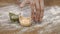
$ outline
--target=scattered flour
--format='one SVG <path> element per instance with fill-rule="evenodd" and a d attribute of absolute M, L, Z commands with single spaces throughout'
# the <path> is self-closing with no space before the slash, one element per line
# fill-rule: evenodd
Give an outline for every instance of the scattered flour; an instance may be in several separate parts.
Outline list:
<path fill-rule="evenodd" d="M 34 27 L 43 27 L 44 29 L 38 31 L 40 34 L 43 34 L 48 32 L 52 32 L 55 29 L 55 26 L 59 24 L 60 25 L 60 7 L 59 6 L 45 7 L 45 9 L 44 9 L 45 11 L 44 11 L 44 17 L 43 17 L 43 20 L 41 24 L 35 24 L 34 26 L 31 26 L 31 27 L 25 27 L 25 28 L 23 27 L 23 29 L 20 31 L 21 34 L 21 31 L 23 32 L 26 32 L 28 30 L 29 31 L 35 30 Z M 6 19 L 10 18 L 8 16 L 9 11 L 13 11 L 13 13 L 19 14 L 21 12 L 21 9 L 18 6 L 12 5 L 12 6 L 6 6 L 6 7 L 2 7 L 0 8 L 0 13 L 2 13 L 3 15 L 6 16 Z M 1 17 L 0 17 L 0 23 L 1 24 L 0 27 L 2 30 L 15 30 L 15 29 L 18 29 L 22 27 L 19 25 L 18 24 L 10 24 L 10 22 L 6 23 L 5 21 L 6 21 L 5 19 L 1 19 Z M 28 11 L 31 11 L 30 10 L 26 8 L 27 10 L 24 9 L 23 11 L 27 11 L 28 12 Z M 5 22 L 3 23 L 3 21 Z M 7 20 L 7 21 L 9 21 Z M 3 17 L 4 18 L 4 17 Z M 7 18 L 8 17 L 8 18 Z M 54 28 L 53 28 L 54 27 Z M 30 29 L 30 30 L 29 30 Z"/>

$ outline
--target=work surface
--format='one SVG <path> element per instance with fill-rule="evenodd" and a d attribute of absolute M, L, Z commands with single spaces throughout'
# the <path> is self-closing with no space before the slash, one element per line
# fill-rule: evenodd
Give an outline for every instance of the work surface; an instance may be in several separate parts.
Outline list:
<path fill-rule="evenodd" d="M 10 23 L 8 14 L 10 10 L 11 11 L 12 11 L 16 13 L 17 14 L 22 11 L 21 10 L 19 7 L 20 6 L 14 5 L 8 5 L 10 6 L 0 7 L 0 34 L 60 34 L 60 7 L 58 6 L 45 7 L 44 10 L 44 14 L 43 21 L 39 24 L 37 23 L 36 25 L 35 22 L 32 26 L 28 27 L 23 27 L 17 23 Z M 26 6 L 23 10 L 24 11 L 30 11 L 30 8 L 29 10 Z"/>

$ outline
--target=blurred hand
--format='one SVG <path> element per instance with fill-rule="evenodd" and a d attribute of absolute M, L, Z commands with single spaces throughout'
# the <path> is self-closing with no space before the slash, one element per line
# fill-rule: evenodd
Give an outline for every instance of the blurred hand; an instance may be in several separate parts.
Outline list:
<path fill-rule="evenodd" d="M 30 4 L 28 5 L 30 6 L 32 11 L 31 10 L 32 15 L 31 15 L 33 20 L 37 21 L 41 21 L 43 16 L 44 4 L 43 0 L 24 0 L 20 5 L 20 7 L 24 7 L 26 4 Z"/>

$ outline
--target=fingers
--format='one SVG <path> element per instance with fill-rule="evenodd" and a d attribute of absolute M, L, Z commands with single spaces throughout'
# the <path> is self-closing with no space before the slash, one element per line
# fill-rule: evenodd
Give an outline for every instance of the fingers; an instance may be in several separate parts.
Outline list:
<path fill-rule="evenodd" d="M 40 2 L 41 9 L 44 9 L 44 0 L 39 0 Z"/>
<path fill-rule="evenodd" d="M 36 15 L 35 20 L 38 22 L 42 21 L 43 16 L 44 12 L 44 5 L 43 0 L 35 0 L 36 8 Z"/>
<path fill-rule="evenodd" d="M 29 1 L 30 0 L 24 0 L 20 5 L 20 7 L 24 7 Z"/>
<path fill-rule="evenodd" d="M 36 6 L 36 8 L 37 10 L 41 8 L 40 7 L 39 0 L 35 0 Z"/>
<path fill-rule="evenodd" d="M 36 4 L 36 21 L 38 22 L 40 19 L 40 7 L 39 0 L 35 0 Z"/>
<path fill-rule="evenodd" d="M 40 21 L 42 21 L 44 13 L 44 8 L 42 11 L 41 9 L 40 15 L 41 13 L 40 17 Z"/>
<path fill-rule="evenodd" d="M 36 10 L 35 6 L 35 2 L 31 2 L 30 4 L 32 12 L 31 10 L 31 16 L 32 20 L 36 21 L 35 20 L 35 14 Z"/>
<path fill-rule="evenodd" d="M 44 1 L 42 0 L 40 0 L 40 5 L 41 9 L 40 14 L 40 20 L 41 22 L 44 14 Z"/>
<path fill-rule="evenodd" d="M 39 0 L 33 0 L 35 1 L 31 2 L 30 6 L 31 4 L 31 8 L 32 12 L 31 11 L 32 14 L 31 15 L 33 20 L 37 22 L 40 20 L 40 11 Z"/>

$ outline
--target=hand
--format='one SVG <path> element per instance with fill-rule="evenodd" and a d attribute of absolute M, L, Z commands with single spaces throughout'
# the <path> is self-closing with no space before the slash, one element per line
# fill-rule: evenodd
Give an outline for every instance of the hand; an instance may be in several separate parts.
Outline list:
<path fill-rule="evenodd" d="M 43 16 L 44 10 L 44 5 L 43 0 L 24 0 L 20 5 L 20 7 L 23 7 L 27 4 L 29 4 L 31 8 L 32 12 L 31 13 L 33 14 L 31 15 L 33 20 L 37 21 L 41 21 Z"/>

